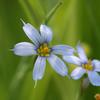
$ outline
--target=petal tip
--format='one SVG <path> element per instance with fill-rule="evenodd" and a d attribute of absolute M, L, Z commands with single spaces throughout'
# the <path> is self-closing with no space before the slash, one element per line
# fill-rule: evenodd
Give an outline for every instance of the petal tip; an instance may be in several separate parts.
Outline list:
<path fill-rule="evenodd" d="M 9 51 L 14 51 L 14 47 L 13 49 L 9 49 Z"/>
<path fill-rule="evenodd" d="M 24 26 L 26 24 L 21 17 L 20 19 Z"/>

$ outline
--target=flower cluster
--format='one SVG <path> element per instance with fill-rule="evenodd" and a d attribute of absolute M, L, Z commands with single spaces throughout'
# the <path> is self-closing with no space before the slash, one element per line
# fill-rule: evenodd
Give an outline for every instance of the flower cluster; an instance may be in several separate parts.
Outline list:
<path fill-rule="evenodd" d="M 96 60 L 88 60 L 85 54 L 83 49 L 79 43 L 77 47 L 77 52 L 79 56 L 79 57 L 74 56 L 74 52 L 76 52 L 76 50 L 70 46 L 66 45 L 56 45 L 51 47 L 49 44 L 51 42 L 52 38 L 52 34 L 53 34 L 51 30 L 48 26 L 44 25 L 40 25 L 40 29 L 39 31 L 32 26 L 31 24 L 23 22 L 23 29 L 25 33 L 32 42 L 33 43 L 26 42 L 22 42 L 15 45 L 13 50 L 16 55 L 23 56 L 37 55 L 37 57 L 36 61 L 34 65 L 33 74 L 33 80 L 39 80 L 43 78 L 45 70 L 46 64 L 46 59 L 50 63 L 52 68 L 60 75 L 63 76 L 67 76 L 68 74 L 68 69 L 63 60 L 59 57 L 56 55 L 61 55 L 66 62 L 71 63 L 77 65 L 77 66 L 71 74 L 71 77 L 76 80 L 77 79 L 81 78 L 85 73 L 87 74 L 91 83 L 92 84 L 96 86 L 100 86 L 100 77 L 98 73 L 96 72 L 100 72 L 100 61 Z"/>
<path fill-rule="evenodd" d="M 100 72 L 100 61 L 96 60 L 97 59 L 91 60 L 89 59 L 88 61 L 88 59 L 84 51 L 84 50 L 80 44 L 78 44 L 77 47 L 77 52 L 79 57 L 75 56 L 76 55 L 68 56 L 63 56 L 63 58 L 66 62 L 71 63 L 77 65 L 77 67 L 72 71 L 71 76 L 72 78 L 76 80 L 80 78 L 86 73 L 88 76 L 90 83 L 95 86 L 100 86 L 100 78 L 99 73 L 96 72 Z"/>

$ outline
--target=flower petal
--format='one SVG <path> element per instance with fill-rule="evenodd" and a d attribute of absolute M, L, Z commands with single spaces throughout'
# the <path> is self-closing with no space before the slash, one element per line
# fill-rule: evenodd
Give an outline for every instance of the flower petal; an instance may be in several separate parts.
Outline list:
<path fill-rule="evenodd" d="M 66 66 L 62 60 L 58 57 L 55 55 L 50 55 L 52 56 L 48 57 L 48 60 L 54 70 L 59 74 L 63 76 L 66 76 L 68 74 L 68 70 Z"/>
<path fill-rule="evenodd" d="M 33 71 L 33 80 L 38 80 L 42 79 L 43 76 L 45 71 L 46 62 L 46 58 L 44 57 L 38 57 L 35 63 Z"/>
<path fill-rule="evenodd" d="M 35 54 L 36 54 L 35 47 L 33 44 L 26 42 L 21 42 L 15 45 L 13 50 L 16 55 L 23 56 L 29 56 Z"/>
<path fill-rule="evenodd" d="M 63 56 L 63 58 L 66 62 L 77 65 L 81 66 L 81 61 L 78 57 L 74 56 Z"/>
<path fill-rule="evenodd" d="M 45 43 L 46 42 L 50 42 L 52 39 L 52 33 L 51 29 L 47 26 L 45 25 L 41 25 L 40 28 L 41 35 L 43 38 Z"/>
<path fill-rule="evenodd" d="M 88 76 L 90 81 L 92 85 L 96 86 L 100 86 L 100 77 L 98 73 L 94 71 L 88 71 Z"/>
<path fill-rule="evenodd" d="M 81 67 L 78 67 L 74 69 L 71 74 L 71 77 L 76 80 L 82 77 L 83 75 L 83 73 L 84 75 L 86 71 Z"/>
<path fill-rule="evenodd" d="M 82 48 L 80 44 L 78 44 L 77 47 L 77 51 L 79 56 L 83 63 L 86 63 L 88 60 L 83 48 Z"/>
<path fill-rule="evenodd" d="M 64 45 L 57 45 L 52 47 L 52 51 L 54 54 L 67 55 L 72 55 L 74 53 L 74 49 L 70 46 Z"/>
<path fill-rule="evenodd" d="M 35 45 L 39 45 L 39 41 L 41 44 L 41 38 L 39 33 L 31 24 L 27 23 L 28 24 L 24 24 L 23 29 L 26 34 L 29 38 Z"/>
<path fill-rule="evenodd" d="M 94 67 L 94 71 L 100 72 L 100 61 L 98 60 L 93 60 L 92 63 Z"/>

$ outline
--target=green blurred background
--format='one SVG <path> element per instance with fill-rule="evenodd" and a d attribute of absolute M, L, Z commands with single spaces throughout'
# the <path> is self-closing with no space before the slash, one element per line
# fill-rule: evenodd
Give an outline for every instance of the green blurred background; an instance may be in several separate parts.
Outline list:
<path fill-rule="evenodd" d="M 100 93 L 100 87 L 95 87 L 91 85 L 87 86 L 89 87 L 83 91 L 81 91 L 81 80 L 76 81 L 61 77 L 53 71 L 49 64 L 47 64 L 45 75 L 43 79 L 39 81 L 36 88 L 34 88 L 34 82 L 32 79 L 32 73 L 34 61 L 34 57 L 20 57 L 15 55 L 10 51 L 16 43 L 24 41 L 30 41 L 25 35 L 22 29 L 22 24 L 20 20 L 21 17 L 25 22 L 28 22 L 32 24 L 37 28 L 39 28 L 40 24 L 43 23 L 43 22 L 48 14 L 55 6 L 59 1 L 57 0 L 0 0 L 0 100 L 95 100 L 93 96 L 97 93 Z M 48 24 L 52 29 L 54 33 L 53 38 L 52 44 L 63 44 L 65 43 L 71 45 L 75 47 L 78 41 L 80 40 L 85 48 L 87 52 L 87 55 L 92 58 L 100 59 L 100 0 L 62 0 L 63 4 L 58 8 L 49 21 Z M 69 70 L 71 71 L 71 69 L 69 66 Z"/>

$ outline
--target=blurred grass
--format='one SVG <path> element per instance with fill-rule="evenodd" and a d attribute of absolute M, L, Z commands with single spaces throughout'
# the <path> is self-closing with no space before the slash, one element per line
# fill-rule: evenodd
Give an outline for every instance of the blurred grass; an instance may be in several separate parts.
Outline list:
<path fill-rule="evenodd" d="M 96 93 L 100 93 L 100 87 L 94 87 L 90 85 L 85 91 L 82 96 L 78 99 L 78 97 L 80 94 L 80 86 L 81 82 L 79 81 L 69 80 L 68 78 L 64 78 L 55 73 L 52 69 L 51 69 L 49 64 L 47 65 L 46 72 L 44 77 L 40 82 L 39 80 L 37 86 L 34 90 L 34 82 L 32 79 L 32 73 L 33 67 L 34 57 L 22 58 L 14 55 L 10 50 L 16 43 L 24 41 L 29 41 L 29 40 L 25 35 L 22 29 L 22 23 L 20 22 L 20 18 L 21 18 L 26 22 L 33 24 L 37 29 L 44 20 L 47 15 L 51 10 L 58 2 L 58 0 L 15 0 L 17 1 L 11 0 L 0 0 L 0 47 L 1 45 L 0 52 L 0 100 L 89 100 L 94 100 L 94 96 Z M 71 45 L 75 47 L 78 41 L 80 40 L 85 45 L 90 47 L 89 57 L 94 58 L 100 59 L 100 53 L 99 55 L 100 47 L 100 11 L 99 13 L 100 7 L 100 1 L 98 0 L 63 0 L 63 5 L 59 7 L 48 24 L 52 29 L 54 33 L 52 44 L 66 43 Z"/>

